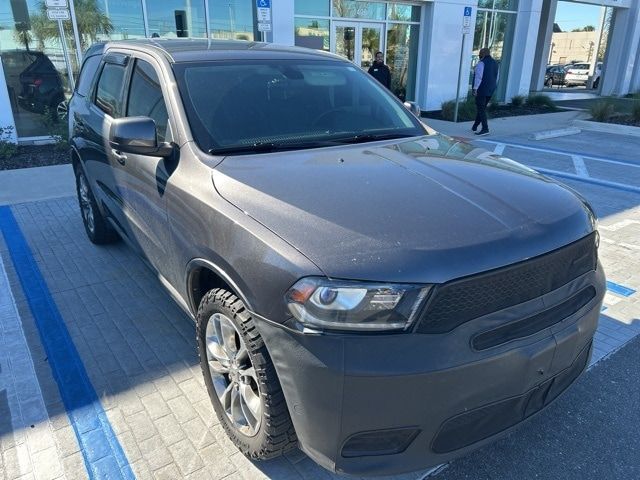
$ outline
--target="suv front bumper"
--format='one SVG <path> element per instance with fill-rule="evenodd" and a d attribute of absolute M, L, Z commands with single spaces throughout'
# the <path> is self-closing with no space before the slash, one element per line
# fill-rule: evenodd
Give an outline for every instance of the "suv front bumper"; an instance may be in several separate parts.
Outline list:
<path fill-rule="evenodd" d="M 420 470 L 441 464 L 492 441 L 549 404 L 575 380 L 587 365 L 605 291 L 604 273 L 599 265 L 597 269 L 542 297 L 468 322 L 445 334 L 348 335 L 336 334 L 302 334 L 256 316 L 259 328 L 274 362 L 302 450 L 323 467 L 333 471 L 359 475 L 381 475 Z M 501 320 L 526 318 L 540 308 L 540 304 L 554 305 L 590 285 L 596 288 L 596 295 L 578 312 L 535 334 L 480 351 L 473 349 L 469 339 Z M 343 449 L 348 440 L 364 432 L 382 439 L 387 433 L 410 432 L 407 448 L 396 454 L 377 454 L 375 442 L 358 442 L 361 454 L 350 452 L 345 456 Z M 366 445 L 372 445 L 373 450 L 366 452 Z"/>

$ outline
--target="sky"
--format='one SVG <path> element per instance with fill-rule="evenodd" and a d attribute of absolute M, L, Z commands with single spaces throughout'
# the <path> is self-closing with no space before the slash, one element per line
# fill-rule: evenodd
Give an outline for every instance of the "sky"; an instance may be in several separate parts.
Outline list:
<path fill-rule="evenodd" d="M 558 3 L 555 21 L 563 31 L 570 31 L 577 28 L 581 28 L 588 25 L 593 25 L 597 30 L 600 19 L 601 6 L 599 6 L 561 1 Z"/>

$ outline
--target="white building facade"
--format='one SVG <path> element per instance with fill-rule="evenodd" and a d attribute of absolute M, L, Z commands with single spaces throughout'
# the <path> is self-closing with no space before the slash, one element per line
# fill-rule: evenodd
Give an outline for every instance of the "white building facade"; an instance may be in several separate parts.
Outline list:
<path fill-rule="evenodd" d="M 489 47 L 500 64 L 500 79 L 497 96 L 501 100 L 542 90 L 545 70 L 551 55 L 553 29 L 557 0 L 441 0 L 387 1 L 335 0 L 270 0 L 265 3 L 271 7 L 271 30 L 262 34 L 258 27 L 258 8 L 265 0 L 31 0 L 5 0 L 0 3 L 0 127 L 4 128 L 6 138 L 26 142 L 42 140 L 51 135 L 56 116 L 64 116 L 64 101 L 69 98 L 76 80 L 83 51 L 94 41 L 113 39 L 155 37 L 187 37 L 235 39 L 249 41 L 259 40 L 331 51 L 347 58 L 364 69 L 368 68 L 376 51 L 382 51 L 392 72 L 392 91 L 400 98 L 417 102 L 423 110 L 439 110 L 443 101 L 454 100 L 458 83 L 461 97 L 467 95 L 472 71 L 480 48 Z M 602 95 L 622 95 L 640 90 L 640 0 L 589 0 L 580 2 L 610 7 L 603 75 L 599 88 Z M 47 7 L 47 3 L 67 4 L 69 20 L 50 20 L 50 10 L 64 7 Z"/>

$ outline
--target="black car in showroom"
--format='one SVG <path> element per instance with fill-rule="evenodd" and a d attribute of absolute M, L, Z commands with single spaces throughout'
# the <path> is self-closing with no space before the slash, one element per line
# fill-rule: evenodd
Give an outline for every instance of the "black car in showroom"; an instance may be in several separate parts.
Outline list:
<path fill-rule="evenodd" d="M 605 277 L 599 262 L 596 217 L 586 201 L 570 189 L 518 163 L 433 131 L 374 79 L 345 59 L 318 51 L 253 42 L 149 39 L 98 44 L 88 50 L 69 110 L 71 156 L 76 176 L 80 210 L 88 238 L 98 245 L 122 238 L 145 259 L 174 299 L 196 323 L 195 341 L 210 399 L 222 426 L 240 451 L 252 459 L 269 459 L 297 446 L 328 470 L 358 475 L 399 473 L 441 464 L 494 440 L 547 406 L 572 384 L 587 366 L 605 290 Z"/>

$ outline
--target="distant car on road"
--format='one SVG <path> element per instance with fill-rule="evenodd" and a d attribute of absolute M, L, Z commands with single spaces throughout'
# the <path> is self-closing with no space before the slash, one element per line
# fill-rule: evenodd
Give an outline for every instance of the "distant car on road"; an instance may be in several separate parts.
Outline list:
<path fill-rule="evenodd" d="M 589 73 L 591 69 L 591 64 L 587 63 L 577 63 L 579 64 L 574 64 L 566 68 L 566 72 L 565 81 L 567 86 L 582 85 L 587 86 L 589 82 Z M 603 62 L 597 62 L 592 78 L 592 86 L 594 89 L 598 88 L 602 71 Z"/>
<path fill-rule="evenodd" d="M 547 67 L 545 75 L 545 86 L 550 87 L 554 85 L 564 85 L 566 73 L 565 68 L 561 65 L 552 65 Z"/>

